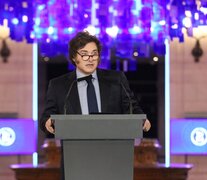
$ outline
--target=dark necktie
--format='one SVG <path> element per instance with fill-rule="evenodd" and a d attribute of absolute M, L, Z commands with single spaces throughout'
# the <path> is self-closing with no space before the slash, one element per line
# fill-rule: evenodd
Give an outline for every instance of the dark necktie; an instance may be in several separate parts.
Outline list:
<path fill-rule="evenodd" d="M 82 78 L 79 78 L 78 81 L 86 80 L 88 84 L 87 87 L 87 96 L 88 106 L 89 114 L 93 113 L 97 113 L 99 112 L 98 109 L 97 99 L 96 97 L 95 90 L 94 86 L 92 82 L 92 75 L 87 76 Z"/>

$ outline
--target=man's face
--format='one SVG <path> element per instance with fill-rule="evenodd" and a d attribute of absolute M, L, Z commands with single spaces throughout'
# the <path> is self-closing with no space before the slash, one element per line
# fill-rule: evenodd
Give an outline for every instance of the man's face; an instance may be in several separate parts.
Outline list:
<path fill-rule="evenodd" d="M 99 63 L 99 56 L 97 47 L 95 43 L 93 42 L 89 42 L 91 43 L 86 44 L 83 48 L 78 50 L 76 57 L 76 58 L 72 60 L 75 62 L 76 66 L 77 69 L 83 73 L 87 75 L 92 74 L 96 69 Z M 89 55 L 91 56 L 88 56 Z"/>

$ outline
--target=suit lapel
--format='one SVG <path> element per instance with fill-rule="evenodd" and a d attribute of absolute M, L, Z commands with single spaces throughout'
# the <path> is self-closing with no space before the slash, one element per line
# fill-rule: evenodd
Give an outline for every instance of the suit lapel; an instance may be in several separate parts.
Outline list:
<path fill-rule="evenodd" d="M 110 92 L 110 87 L 108 86 L 112 86 L 107 82 L 108 81 L 104 79 L 104 72 L 102 70 L 98 69 L 97 70 L 97 74 L 99 82 L 100 95 L 101 103 L 101 112 L 103 113 L 107 113 L 108 111 L 109 96 Z"/>
<path fill-rule="evenodd" d="M 81 109 L 80 101 L 78 91 L 77 84 L 78 83 L 73 81 L 77 80 L 76 79 L 76 72 L 74 71 L 70 73 L 70 74 L 68 77 L 68 83 L 66 83 L 66 88 L 68 93 L 68 91 L 73 82 L 74 83 L 71 89 L 70 94 L 68 98 L 68 104 L 67 113 L 70 114 L 82 114 Z M 101 105 L 101 112 L 103 113 L 107 113 L 108 111 L 108 104 L 110 99 L 109 95 L 110 93 L 110 89 L 111 83 L 107 81 L 104 77 L 105 77 L 104 71 L 100 70 L 102 69 L 97 69 L 97 73 L 99 84 L 100 93 Z"/>
<path fill-rule="evenodd" d="M 80 102 L 78 93 L 77 82 L 75 81 L 76 79 L 76 73 L 74 70 L 73 73 L 72 71 L 68 77 L 68 83 L 67 83 L 68 85 L 66 86 L 69 92 L 69 88 L 71 87 L 71 89 L 68 99 L 68 103 L 67 101 L 68 105 L 67 112 L 69 114 L 80 114 L 82 113 L 81 110 Z"/>

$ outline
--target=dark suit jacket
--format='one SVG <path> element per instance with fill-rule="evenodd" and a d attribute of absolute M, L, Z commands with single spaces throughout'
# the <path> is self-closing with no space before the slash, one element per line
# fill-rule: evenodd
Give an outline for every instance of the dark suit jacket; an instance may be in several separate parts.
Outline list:
<path fill-rule="evenodd" d="M 140 107 L 139 107 L 138 103 L 135 99 L 133 94 L 130 89 L 126 77 L 123 72 L 121 72 L 110 70 L 97 69 L 97 74 L 99 83 L 101 104 L 101 113 L 112 114 L 129 114 L 130 110 L 130 101 L 132 102 L 133 108 L 133 113 L 140 114 L 144 113 Z M 46 102 L 44 111 L 40 120 L 40 127 L 46 134 L 47 132 L 45 128 L 45 123 L 51 114 L 64 114 L 64 107 L 65 105 L 67 114 L 81 114 L 81 109 L 76 80 L 76 71 L 74 71 L 54 79 L 50 81 L 46 97 Z M 66 96 L 70 90 L 69 97 Z"/>

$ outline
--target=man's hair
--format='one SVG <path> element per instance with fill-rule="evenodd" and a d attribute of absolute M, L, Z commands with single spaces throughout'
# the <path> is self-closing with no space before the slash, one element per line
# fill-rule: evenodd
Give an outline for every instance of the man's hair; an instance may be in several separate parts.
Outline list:
<path fill-rule="evenodd" d="M 81 32 L 79 32 L 74 36 L 76 37 L 73 37 L 69 43 L 69 57 L 73 65 L 75 65 L 75 62 L 73 60 L 76 56 L 77 55 L 77 51 L 82 48 L 87 44 L 91 42 L 94 42 L 96 44 L 98 51 L 99 55 L 100 55 L 101 49 L 101 44 L 97 37 L 89 34 L 89 32 L 85 31 Z"/>

